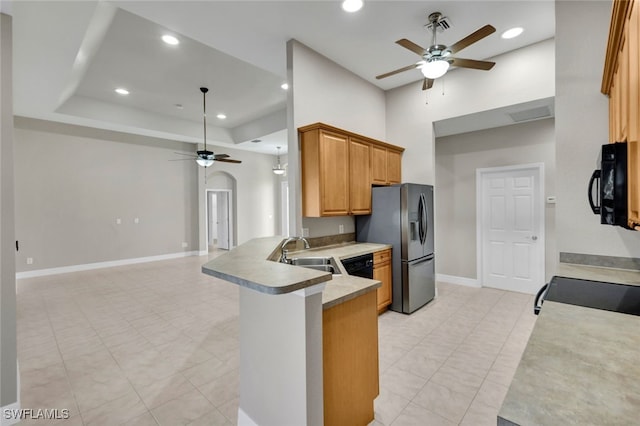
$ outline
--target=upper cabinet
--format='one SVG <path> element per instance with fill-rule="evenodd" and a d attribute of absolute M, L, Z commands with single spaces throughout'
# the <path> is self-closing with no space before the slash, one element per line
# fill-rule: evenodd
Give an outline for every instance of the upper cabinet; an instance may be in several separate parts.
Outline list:
<path fill-rule="evenodd" d="M 309 217 L 337 216 L 371 214 L 371 184 L 382 185 L 401 183 L 401 157 L 403 148 L 392 145 L 320 123 L 316 123 L 299 129 L 301 145 L 301 163 L 303 216 Z"/>
<path fill-rule="evenodd" d="M 640 132 L 640 92 L 639 88 L 640 70 L 639 62 L 640 52 L 639 44 L 640 36 L 640 0 L 614 0 L 601 91 L 609 97 L 609 142 L 628 142 L 628 212 L 629 226 L 633 228 L 640 224 L 640 150 L 638 146 L 638 136 Z"/>
<path fill-rule="evenodd" d="M 401 160 L 402 152 L 394 148 L 389 148 L 384 146 L 374 145 L 372 147 L 371 159 L 372 167 L 372 178 L 371 183 L 375 185 L 389 185 L 401 182 Z"/>

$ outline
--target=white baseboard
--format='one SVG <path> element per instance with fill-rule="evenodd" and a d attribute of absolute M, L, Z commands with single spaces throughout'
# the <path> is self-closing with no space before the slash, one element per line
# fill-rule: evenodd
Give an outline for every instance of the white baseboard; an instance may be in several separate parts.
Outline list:
<path fill-rule="evenodd" d="M 476 279 L 464 277 L 454 276 L 443 274 L 436 274 L 436 281 L 439 281 L 454 284 L 466 286 L 479 288 L 481 287 L 480 282 Z"/>
<path fill-rule="evenodd" d="M 208 250 L 202 250 L 200 251 L 199 251 L 197 255 L 199 256 L 203 256 L 208 255 Z"/>
<path fill-rule="evenodd" d="M 93 263 L 52 268 L 20 272 L 16 273 L 16 279 L 36 277 L 74 272 L 82 271 L 134 264 L 165 260 L 184 257 L 195 256 L 200 256 L 200 251 L 189 251 L 187 252 L 183 252 L 161 255 L 137 258 L 124 259 L 113 261 L 109 261 Z"/>

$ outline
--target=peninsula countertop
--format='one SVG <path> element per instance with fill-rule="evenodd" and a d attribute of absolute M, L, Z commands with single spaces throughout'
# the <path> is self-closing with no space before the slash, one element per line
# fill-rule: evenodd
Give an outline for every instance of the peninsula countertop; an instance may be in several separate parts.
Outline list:
<path fill-rule="evenodd" d="M 347 275 L 339 260 L 389 248 L 391 245 L 366 243 L 350 243 L 295 252 L 289 255 L 320 256 L 330 256 L 336 259 L 342 274 L 337 275 L 274 261 L 280 244 L 284 238 L 278 236 L 253 239 L 206 263 L 202 268 L 203 273 L 261 292 L 275 295 L 284 294 L 325 282 L 326 286 L 322 295 L 323 309 L 327 309 L 380 287 L 380 281 Z"/>
<path fill-rule="evenodd" d="M 637 361 L 640 351 L 640 316 L 626 314 L 548 301 L 543 306 L 498 416 L 498 425 L 539 425 L 562 424 L 601 425 L 636 425 L 640 406 L 640 365 Z M 634 285 L 640 285 L 640 272 L 576 265 L 560 264 L 556 274 L 560 276 Z"/>

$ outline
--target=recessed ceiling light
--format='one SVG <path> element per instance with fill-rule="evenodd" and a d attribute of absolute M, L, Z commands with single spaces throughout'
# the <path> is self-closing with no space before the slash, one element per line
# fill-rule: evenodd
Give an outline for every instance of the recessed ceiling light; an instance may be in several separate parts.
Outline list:
<path fill-rule="evenodd" d="M 162 36 L 162 40 L 167 44 L 172 45 L 177 45 L 180 43 L 178 39 L 176 37 L 167 34 Z"/>
<path fill-rule="evenodd" d="M 288 90 L 289 86 L 288 83 L 283 83 L 281 86 L 282 89 L 284 90 Z"/>
<path fill-rule="evenodd" d="M 130 93 L 127 89 L 123 88 L 117 88 L 116 87 L 115 92 L 121 95 L 128 95 Z"/>
<path fill-rule="evenodd" d="M 219 114 L 217 114 L 217 118 L 220 119 L 225 119 L 228 117 L 225 114 L 221 113 Z"/>
<path fill-rule="evenodd" d="M 523 28 L 519 27 L 515 27 L 510 29 L 509 29 L 502 33 L 501 37 L 504 39 L 509 39 L 514 38 L 518 36 L 523 32 Z"/>
<path fill-rule="evenodd" d="M 361 0 L 344 0 L 342 4 L 342 8 L 347 12 L 355 12 L 361 9 L 363 5 L 363 1 Z"/>

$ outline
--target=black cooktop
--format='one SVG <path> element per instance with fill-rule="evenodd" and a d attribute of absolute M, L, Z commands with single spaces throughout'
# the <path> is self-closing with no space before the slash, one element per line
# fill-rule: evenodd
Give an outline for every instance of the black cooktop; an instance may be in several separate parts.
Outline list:
<path fill-rule="evenodd" d="M 546 300 L 568 304 L 592 308 L 640 316 L 640 286 L 629 285 L 564 277 L 558 276 L 554 276 L 550 281 L 548 290 L 544 298 Z"/>

